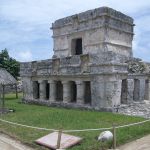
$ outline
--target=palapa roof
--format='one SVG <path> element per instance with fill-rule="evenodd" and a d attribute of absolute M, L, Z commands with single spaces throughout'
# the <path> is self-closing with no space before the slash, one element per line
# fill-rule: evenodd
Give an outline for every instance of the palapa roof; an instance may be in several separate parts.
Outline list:
<path fill-rule="evenodd" d="M 10 85 L 18 83 L 17 82 L 15 78 L 7 71 L 3 68 L 0 68 L 0 85 Z"/>

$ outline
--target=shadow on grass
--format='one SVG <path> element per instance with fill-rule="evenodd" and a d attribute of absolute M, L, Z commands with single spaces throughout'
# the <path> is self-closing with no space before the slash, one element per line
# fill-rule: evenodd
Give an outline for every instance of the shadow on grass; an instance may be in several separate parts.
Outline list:
<path fill-rule="evenodd" d="M 16 94 L 14 93 L 8 93 L 10 94 L 5 94 L 5 100 L 8 101 L 6 100 L 10 101 L 8 100 L 14 100 L 18 99 L 18 100 L 22 99 L 23 95 L 22 93 L 18 93 L 18 98 L 16 98 Z"/>

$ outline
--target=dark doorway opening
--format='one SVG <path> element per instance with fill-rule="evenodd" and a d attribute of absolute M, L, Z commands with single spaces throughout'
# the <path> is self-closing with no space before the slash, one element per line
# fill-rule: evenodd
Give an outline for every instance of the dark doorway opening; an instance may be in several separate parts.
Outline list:
<path fill-rule="evenodd" d="M 63 86 L 61 82 L 62 81 L 57 81 L 56 84 L 56 100 L 59 101 L 63 101 Z"/>
<path fill-rule="evenodd" d="M 71 81 L 70 85 L 71 83 L 71 102 L 76 102 L 77 100 L 77 90 L 76 83 L 73 81 Z"/>
<path fill-rule="evenodd" d="M 72 42 L 72 54 L 75 55 L 81 55 L 82 53 L 82 38 L 76 38 L 78 39 L 73 39 Z"/>
<path fill-rule="evenodd" d="M 125 80 L 122 80 L 121 94 L 121 104 L 127 104 L 127 91 L 128 93 L 127 84 L 127 79 L 123 79 Z"/>
<path fill-rule="evenodd" d="M 50 87 L 48 82 L 46 85 L 46 99 L 49 99 L 49 96 L 50 92 L 49 94 Z"/>
<path fill-rule="evenodd" d="M 91 104 L 91 86 L 90 81 L 85 81 L 85 92 L 84 96 L 85 104 Z"/>
<path fill-rule="evenodd" d="M 150 89 L 149 84 L 149 80 L 145 80 L 145 100 L 149 100 L 149 91 Z"/>
<path fill-rule="evenodd" d="M 136 79 L 134 79 L 134 90 L 133 97 L 134 101 L 138 101 L 139 100 L 140 92 L 140 80 Z"/>

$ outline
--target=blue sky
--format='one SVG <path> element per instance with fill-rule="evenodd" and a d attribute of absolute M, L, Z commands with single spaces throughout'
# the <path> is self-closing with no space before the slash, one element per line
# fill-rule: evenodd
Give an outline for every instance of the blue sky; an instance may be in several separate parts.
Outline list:
<path fill-rule="evenodd" d="M 54 0 L 56 1 L 48 0 L 0 0 L 0 36 L 1 34 L 0 43 L 0 50 L 6 48 L 9 50 L 9 54 L 13 57 L 20 61 L 27 61 L 44 59 L 48 59 L 52 57 L 53 53 L 53 41 L 51 37 L 53 32 L 50 29 L 52 23 L 57 19 L 71 15 L 91 9 L 97 8 L 103 6 L 107 6 L 113 8 L 122 12 L 134 18 L 134 20 L 136 25 L 135 30 L 135 34 L 133 43 L 133 47 L 134 57 L 141 58 L 146 61 L 150 61 L 150 24 L 149 26 L 150 20 L 150 0 L 115 0 L 77 0 L 73 1 L 69 0 Z"/>

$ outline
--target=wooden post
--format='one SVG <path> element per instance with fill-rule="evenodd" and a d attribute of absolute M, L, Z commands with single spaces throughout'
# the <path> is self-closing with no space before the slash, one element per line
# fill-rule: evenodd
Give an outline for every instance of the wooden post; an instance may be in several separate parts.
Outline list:
<path fill-rule="evenodd" d="M 17 84 L 15 84 L 16 95 L 16 99 L 18 99 L 18 95 Z"/>
<path fill-rule="evenodd" d="M 113 126 L 113 149 L 116 149 L 116 128 L 114 123 Z"/>
<path fill-rule="evenodd" d="M 59 130 L 58 135 L 57 145 L 57 149 L 60 149 L 61 143 L 62 130 Z"/>

